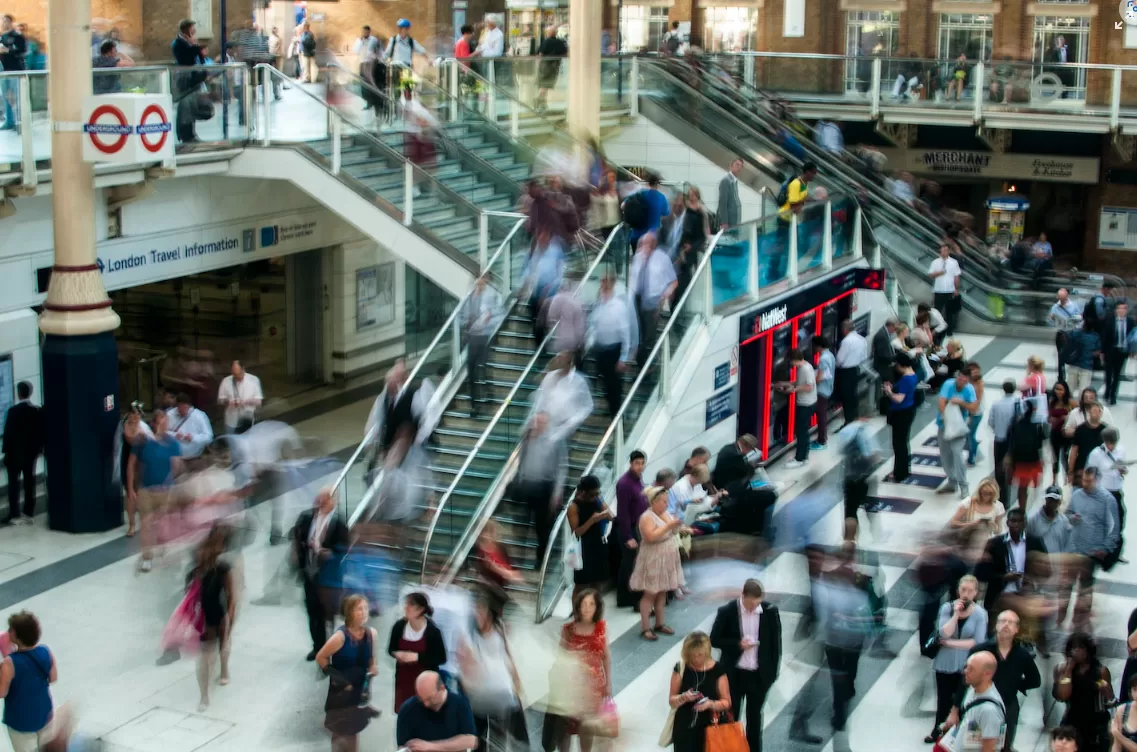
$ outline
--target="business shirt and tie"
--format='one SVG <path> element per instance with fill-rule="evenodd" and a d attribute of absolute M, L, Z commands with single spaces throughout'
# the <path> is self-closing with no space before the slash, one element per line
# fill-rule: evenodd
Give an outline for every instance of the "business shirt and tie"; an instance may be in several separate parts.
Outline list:
<path fill-rule="evenodd" d="M 767 602 L 760 602 L 752 612 L 746 608 L 742 598 L 737 598 L 718 609 L 710 633 L 711 646 L 720 650 L 720 662 L 727 674 L 732 702 L 732 712 L 736 720 L 746 717 L 746 735 L 749 748 L 752 752 L 762 752 L 762 710 L 766 696 L 779 675 L 782 649 L 781 624 L 778 608 Z M 751 647 L 743 649 L 743 641 L 750 643 Z"/>
<path fill-rule="evenodd" d="M 587 333 L 587 321 L 582 302 L 572 289 L 562 289 L 551 300 L 546 310 L 546 330 L 552 330 L 555 325 L 553 346 L 556 353 L 573 352 L 579 364 L 580 355 Z"/>
<path fill-rule="evenodd" d="M 1115 316 L 1106 329 L 1106 336 L 1104 344 L 1105 358 L 1105 398 L 1111 406 L 1116 404 L 1121 378 L 1128 355 L 1127 347 L 1128 337 L 1133 328 L 1133 323 L 1127 317 Z"/>
<path fill-rule="evenodd" d="M 718 189 L 719 193 L 718 197 L 717 216 L 720 226 L 727 227 L 734 227 L 741 224 L 741 202 L 739 192 L 739 180 L 733 173 L 728 173 L 720 181 Z"/>
<path fill-rule="evenodd" d="M 844 424 L 848 425 L 857 420 L 859 416 L 859 402 L 857 394 L 858 377 L 860 368 L 869 359 L 869 346 L 864 337 L 858 332 L 854 330 L 847 333 L 840 343 L 835 358 L 835 387 L 838 399 L 842 405 L 844 417 Z"/>

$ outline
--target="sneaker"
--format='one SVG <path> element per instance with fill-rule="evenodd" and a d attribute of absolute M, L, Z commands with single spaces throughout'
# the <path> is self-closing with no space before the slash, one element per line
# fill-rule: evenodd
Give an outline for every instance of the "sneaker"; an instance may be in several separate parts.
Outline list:
<path fill-rule="evenodd" d="M 936 494 L 943 495 L 953 494 L 958 491 L 957 487 L 950 483 L 938 488 L 935 492 Z"/>
<path fill-rule="evenodd" d="M 961 500 L 964 500 L 970 497 L 970 493 L 968 485 L 964 485 L 959 488 L 959 491 Z"/>
<path fill-rule="evenodd" d="M 808 466 L 809 462 L 808 460 L 798 460 L 794 459 L 796 460 L 792 460 L 785 465 L 785 469 L 795 469 L 802 468 Z"/>
<path fill-rule="evenodd" d="M 146 573 L 150 572 L 152 569 L 152 560 L 148 559 L 143 559 L 140 564 L 139 568 L 141 572 Z"/>
<path fill-rule="evenodd" d="M 827 444 L 814 441 L 810 445 L 810 449 L 814 451 L 818 451 L 823 450 L 827 448 Z"/>

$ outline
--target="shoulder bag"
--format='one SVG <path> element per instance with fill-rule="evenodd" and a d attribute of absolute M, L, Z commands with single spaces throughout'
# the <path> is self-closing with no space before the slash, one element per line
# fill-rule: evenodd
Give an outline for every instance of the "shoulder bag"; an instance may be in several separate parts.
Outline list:
<path fill-rule="evenodd" d="M 659 747 L 667 747 L 672 745 L 674 724 L 678 706 L 670 707 L 669 713 L 665 721 L 659 740 Z M 680 677 L 680 688 L 682 685 L 682 681 L 685 670 L 685 661 L 681 658 L 678 665 L 678 673 Z"/>

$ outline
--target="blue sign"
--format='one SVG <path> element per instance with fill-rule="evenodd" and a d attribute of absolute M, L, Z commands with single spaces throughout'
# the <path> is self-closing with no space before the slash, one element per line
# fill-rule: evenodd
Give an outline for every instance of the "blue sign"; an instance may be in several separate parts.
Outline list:
<path fill-rule="evenodd" d="M 729 362 L 716 366 L 714 372 L 714 384 L 713 389 L 716 391 L 724 387 L 729 383 L 730 375 L 730 367 Z"/>
<path fill-rule="evenodd" d="M 732 389 L 727 389 L 714 395 L 706 401 L 705 429 L 709 429 L 726 419 L 734 415 L 736 411 L 736 406 Z"/>

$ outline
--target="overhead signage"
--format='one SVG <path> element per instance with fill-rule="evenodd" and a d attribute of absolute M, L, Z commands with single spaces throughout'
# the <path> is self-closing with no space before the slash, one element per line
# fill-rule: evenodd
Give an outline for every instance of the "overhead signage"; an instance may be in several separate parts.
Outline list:
<path fill-rule="evenodd" d="M 82 125 L 83 135 L 83 160 L 91 162 L 132 163 L 162 161 L 174 155 L 172 98 L 168 95 L 117 93 L 86 97 L 84 103 Z"/>
<path fill-rule="evenodd" d="M 755 336 L 777 328 L 795 317 L 856 289 L 883 291 L 885 278 L 883 270 L 862 268 L 855 268 L 829 277 L 768 305 L 743 314 L 740 318 L 740 341 L 745 341 Z"/>
<path fill-rule="evenodd" d="M 1099 158 L 1046 155 L 1012 154 L 965 150 L 941 149 L 936 150 L 883 148 L 879 152 L 888 158 L 888 168 L 918 174 L 981 178 L 1014 179 L 1095 184 L 1099 183 L 1100 163 Z"/>

